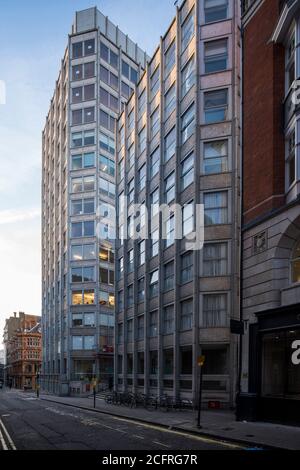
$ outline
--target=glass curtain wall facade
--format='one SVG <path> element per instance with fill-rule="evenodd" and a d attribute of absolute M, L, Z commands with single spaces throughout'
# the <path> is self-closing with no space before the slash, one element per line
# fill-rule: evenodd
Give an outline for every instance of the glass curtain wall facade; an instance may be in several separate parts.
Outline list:
<path fill-rule="evenodd" d="M 114 292 L 114 238 L 109 226 L 114 217 L 115 189 L 115 125 L 119 112 L 130 95 L 146 62 L 146 54 L 121 31 L 94 7 L 77 13 L 54 92 L 43 135 L 42 230 L 42 312 L 43 346 L 42 386 L 50 391 L 63 394 L 88 392 L 92 378 L 96 377 L 101 383 L 112 384 L 113 368 L 115 297 Z"/>

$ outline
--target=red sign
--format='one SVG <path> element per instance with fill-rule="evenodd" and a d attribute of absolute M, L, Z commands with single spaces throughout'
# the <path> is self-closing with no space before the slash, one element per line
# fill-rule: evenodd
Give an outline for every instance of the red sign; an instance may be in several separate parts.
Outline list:
<path fill-rule="evenodd" d="M 208 409 L 220 409 L 220 401 L 208 401 Z"/>

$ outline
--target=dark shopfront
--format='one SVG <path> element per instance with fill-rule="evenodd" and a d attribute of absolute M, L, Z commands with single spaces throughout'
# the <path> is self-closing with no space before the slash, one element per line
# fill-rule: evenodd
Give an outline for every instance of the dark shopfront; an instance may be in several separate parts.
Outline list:
<path fill-rule="evenodd" d="M 250 325 L 249 348 L 249 394 L 242 395 L 238 403 L 238 418 L 243 419 L 267 421 L 289 424 L 300 425 L 300 304 L 299 304 L 257 313 L 257 323 Z"/>

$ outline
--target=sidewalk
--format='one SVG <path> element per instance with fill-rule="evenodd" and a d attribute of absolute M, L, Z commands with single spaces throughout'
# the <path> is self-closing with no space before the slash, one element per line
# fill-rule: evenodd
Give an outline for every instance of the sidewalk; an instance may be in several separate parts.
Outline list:
<path fill-rule="evenodd" d="M 233 412 L 225 410 L 203 410 L 201 413 L 201 420 L 202 428 L 198 429 L 196 425 L 197 411 L 149 411 L 141 408 L 133 409 L 123 406 L 109 405 L 101 398 L 96 398 L 96 411 L 93 407 L 93 398 L 61 397 L 48 394 L 41 394 L 40 399 L 51 402 L 58 403 L 126 418 L 163 426 L 175 430 L 201 434 L 226 440 L 238 441 L 247 445 L 268 447 L 281 449 L 300 450 L 300 428 L 291 426 L 259 422 L 239 422 L 235 421 L 235 416 Z"/>

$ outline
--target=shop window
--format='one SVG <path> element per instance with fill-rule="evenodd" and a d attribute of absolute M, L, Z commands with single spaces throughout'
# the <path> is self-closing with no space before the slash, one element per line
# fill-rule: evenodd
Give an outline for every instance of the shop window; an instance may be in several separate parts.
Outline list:
<path fill-rule="evenodd" d="M 296 330 L 284 331 L 265 334 L 262 339 L 262 388 L 261 386 L 262 395 L 265 396 L 284 398 L 300 399 L 300 365 L 294 363 L 295 347 L 296 341 L 300 339 L 300 329 Z"/>

